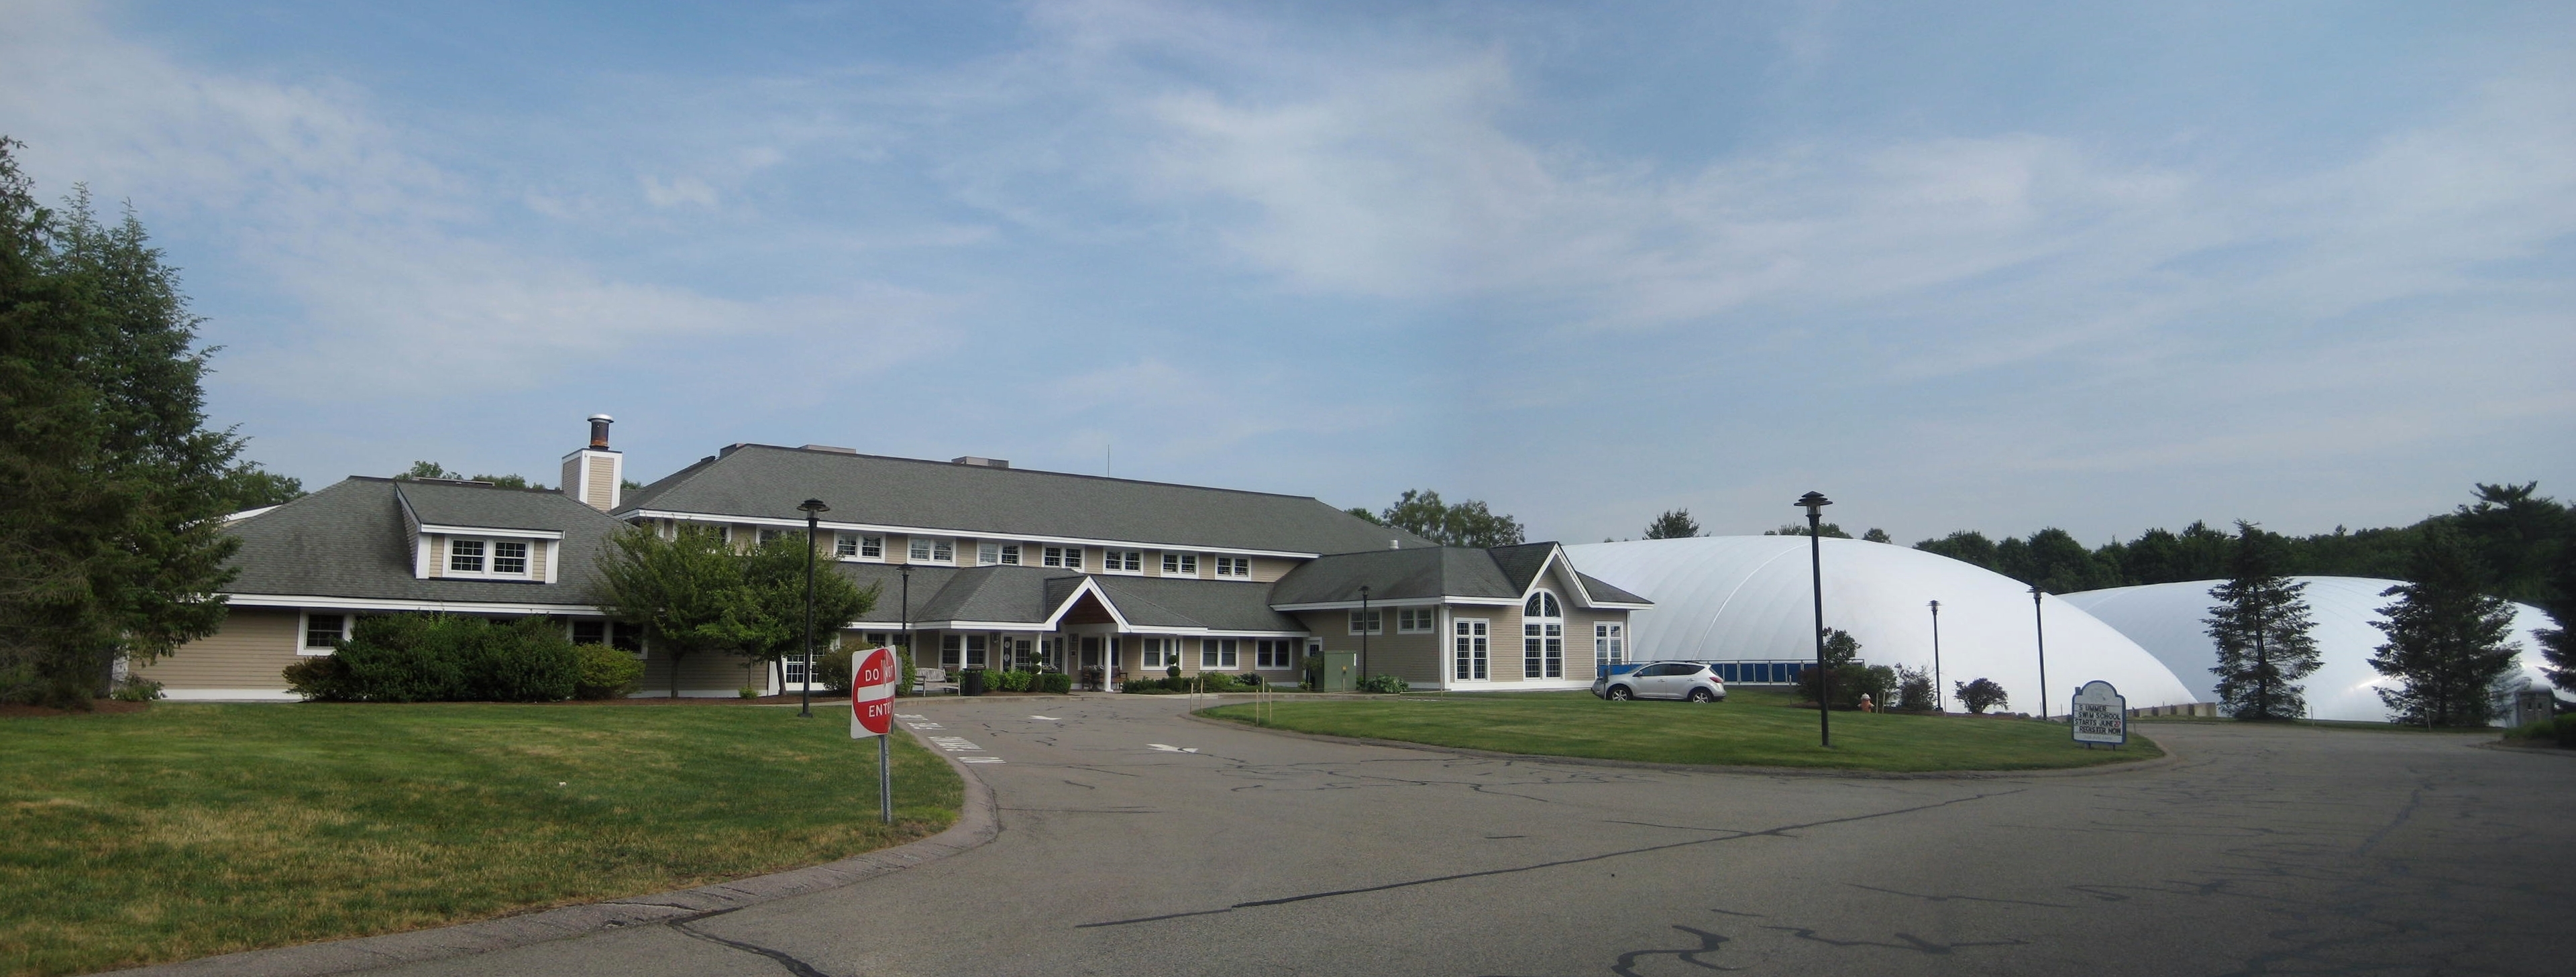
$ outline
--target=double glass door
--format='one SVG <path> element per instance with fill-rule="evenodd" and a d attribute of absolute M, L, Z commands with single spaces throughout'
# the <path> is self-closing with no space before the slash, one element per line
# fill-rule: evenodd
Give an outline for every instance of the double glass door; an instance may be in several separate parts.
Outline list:
<path fill-rule="evenodd" d="M 1489 679 L 1490 657 L 1489 619 L 1457 618 L 1453 620 L 1453 679 L 1460 681 L 1484 681 Z"/>

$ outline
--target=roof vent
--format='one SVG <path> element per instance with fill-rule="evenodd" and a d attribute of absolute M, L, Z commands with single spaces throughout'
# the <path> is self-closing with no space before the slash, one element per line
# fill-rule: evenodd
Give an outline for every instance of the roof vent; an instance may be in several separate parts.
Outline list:
<path fill-rule="evenodd" d="M 609 414 L 593 414 L 587 419 L 590 427 L 590 448 L 606 450 L 609 446 L 609 429 L 614 420 Z"/>
<path fill-rule="evenodd" d="M 801 445 L 801 450 L 825 452 L 855 455 L 859 453 L 856 448 L 816 444 Z"/>
<path fill-rule="evenodd" d="M 973 456 L 963 456 L 952 459 L 952 464 L 1005 469 L 1009 468 L 1010 464 L 1007 460 L 986 458 Z"/>
<path fill-rule="evenodd" d="M 1396 539 L 1390 539 L 1390 549 L 1400 549 L 1401 545 L 1400 540 Z"/>

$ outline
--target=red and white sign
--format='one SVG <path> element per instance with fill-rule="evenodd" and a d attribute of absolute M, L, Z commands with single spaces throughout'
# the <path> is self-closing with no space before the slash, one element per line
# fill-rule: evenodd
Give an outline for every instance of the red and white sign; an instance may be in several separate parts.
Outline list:
<path fill-rule="evenodd" d="M 891 728 L 896 687 L 901 674 L 892 649 L 881 647 L 867 652 L 859 661 L 853 675 L 851 738 L 862 739 L 887 734 Z"/>

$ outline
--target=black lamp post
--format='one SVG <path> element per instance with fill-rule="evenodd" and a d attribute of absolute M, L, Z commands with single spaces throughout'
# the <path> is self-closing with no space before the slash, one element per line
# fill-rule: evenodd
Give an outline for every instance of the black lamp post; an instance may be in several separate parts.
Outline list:
<path fill-rule="evenodd" d="M 2041 684 L 2039 706 L 2042 720 L 2048 719 L 2048 688 L 2045 665 L 2044 614 L 2042 610 L 2042 602 L 2045 592 L 2035 582 L 2030 589 L 2034 604 L 2034 616 L 2039 675 Z"/>
<path fill-rule="evenodd" d="M 1359 629 L 1361 638 L 1360 661 L 1361 681 L 1365 682 L 1368 676 L 1368 656 L 1369 634 L 1374 628 L 1374 621 L 1370 609 L 1370 586 L 1363 584 L 1359 588 L 1362 605 L 1362 611 Z"/>
<path fill-rule="evenodd" d="M 798 509 L 805 513 L 808 526 L 808 557 L 806 571 L 806 609 L 803 645 L 803 680 L 800 684 L 800 718 L 810 718 L 810 692 L 813 682 L 814 582 L 819 515 L 830 510 L 820 499 L 808 499 L 799 505 Z"/>
<path fill-rule="evenodd" d="M 1819 492 L 1809 491 L 1793 504 L 1805 507 L 1810 528 L 1815 650 L 1819 681 L 1820 744 L 1830 748 L 1830 669 L 1826 666 L 1825 649 L 1825 630 L 1822 620 L 1820 514 L 1822 507 L 1833 503 Z"/>
<path fill-rule="evenodd" d="M 1932 621 L 1933 648 L 1935 659 L 1935 680 L 1934 689 L 1936 697 L 1936 712 L 1946 713 L 1946 706 L 1943 697 L 1943 691 L 1938 620 L 1940 602 L 1936 599 L 1929 602 Z"/>

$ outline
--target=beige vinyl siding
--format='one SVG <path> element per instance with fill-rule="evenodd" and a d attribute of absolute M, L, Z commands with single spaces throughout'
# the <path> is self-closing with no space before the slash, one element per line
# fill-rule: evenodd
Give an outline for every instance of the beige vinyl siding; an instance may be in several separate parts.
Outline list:
<path fill-rule="evenodd" d="M 1633 636 L 1624 634 L 1629 612 L 1623 610 L 1611 611 L 1576 611 L 1569 609 L 1567 621 L 1567 678 L 1580 678 L 1589 679 L 1595 676 L 1596 658 L 1594 628 L 1596 624 L 1609 623 L 1622 625 L 1622 637 L 1629 643 L 1633 657 Z"/>
<path fill-rule="evenodd" d="M 1252 576 L 1251 581 L 1259 583 L 1270 583 L 1276 581 L 1305 561 L 1285 558 L 1255 557 L 1251 559 Z"/>
<path fill-rule="evenodd" d="M 901 534 L 886 534 L 884 538 L 884 558 L 886 562 L 899 564 L 910 562 L 909 551 L 909 536 Z"/>
<path fill-rule="evenodd" d="M 303 658 L 297 651 L 302 641 L 300 613 L 293 610 L 231 608 L 219 632 L 181 646 L 173 654 L 134 670 L 137 676 L 163 683 L 167 689 L 286 689 L 281 670 Z"/>
<path fill-rule="evenodd" d="M 582 500 L 595 508 L 605 511 L 611 508 L 616 486 L 615 460 L 609 456 L 594 455 L 589 458 L 588 471 L 589 479 L 586 485 Z M 565 488 L 569 489 L 571 483 L 567 482 Z"/>
<path fill-rule="evenodd" d="M 548 564 L 554 550 L 561 543 L 533 539 L 530 543 L 529 566 L 529 580 L 542 582 L 548 579 L 549 568 Z"/>
<path fill-rule="evenodd" d="M 564 460 L 561 467 L 559 488 L 568 495 L 572 494 L 580 484 L 579 478 L 582 456 L 577 454 Z"/>
<path fill-rule="evenodd" d="M 1440 651 L 1446 647 L 1439 634 L 1394 634 L 1395 616 L 1390 608 L 1385 611 L 1386 633 L 1368 636 L 1367 662 L 1369 673 L 1397 675 L 1412 684 L 1425 685 L 1440 682 Z M 1349 634 L 1349 611 L 1344 610 L 1298 612 L 1294 615 L 1327 652 L 1360 652 L 1361 637 Z"/>
<path fill-rule="evenodd" d="M 439 578 L 445 575 L 447 562 L 446 537 L 440 534 L 433 534 L 428 537 L 430 549 L 428 564 L 428 577 Z"/>

